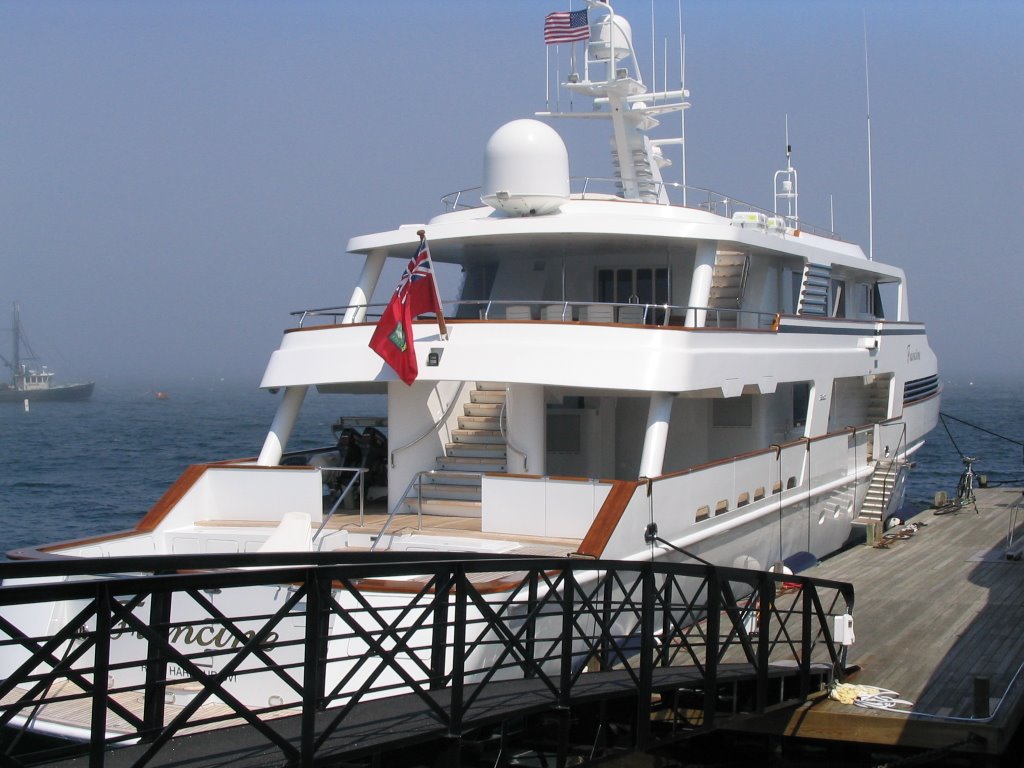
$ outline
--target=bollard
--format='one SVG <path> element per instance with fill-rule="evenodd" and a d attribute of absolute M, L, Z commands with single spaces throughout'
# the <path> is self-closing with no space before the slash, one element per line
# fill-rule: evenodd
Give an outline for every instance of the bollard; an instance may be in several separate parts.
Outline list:
<path fill-rule="evenodd" d="M 865 542 L 866 546 L 873 547 L 877 543 L 879 536 L 879 529 L 880 523 L 876 523 L 872 522 L 867 524 L 865 533 L 866 537 Z"/>
<path fill-rule="evenodd" d="M 974 717 L 985 719 L 989 717 L 990 681 L 988 677 L 974 677 Z"/>

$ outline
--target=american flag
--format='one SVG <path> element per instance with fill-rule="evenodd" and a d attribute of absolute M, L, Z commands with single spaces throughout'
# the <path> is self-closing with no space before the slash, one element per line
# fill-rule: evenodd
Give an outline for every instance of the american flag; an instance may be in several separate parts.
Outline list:
<path fill-rule="evenodd" d="M 576 11 L 551 13 L 546 16 L 544 28 L 544 40 L 546 44 L 554 44 L 587 40 L 589 36 L 589 29 L 586 9 Z"/>

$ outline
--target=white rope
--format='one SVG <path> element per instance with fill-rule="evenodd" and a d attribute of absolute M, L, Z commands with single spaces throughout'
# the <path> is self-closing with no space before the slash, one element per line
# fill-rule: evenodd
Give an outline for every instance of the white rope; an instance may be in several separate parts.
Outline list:
<path fill-rule="evenodd" d="M 841 703 L 848 704 L 864 708 L 911 714 L 912 710 L 900 708 L 913 706 L 912 702 L 899 698 L 899 694 L 895 691 L 874 686 L 845 683 L 836 683 L 830 688 L 829 697 Z"/>

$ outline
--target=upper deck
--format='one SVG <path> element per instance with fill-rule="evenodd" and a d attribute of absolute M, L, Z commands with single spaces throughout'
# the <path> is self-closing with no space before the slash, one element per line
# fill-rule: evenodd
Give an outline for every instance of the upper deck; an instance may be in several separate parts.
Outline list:
<path fill-rule="evenodd" d="M 464 190 L 442 198 L 448 210 L 425 223 L 405 224 L 394 230 L 353 237 L 346 248 L 351 253 L 408 259 L 419 243 L 418 230 L 425 229 L 434 262 L 468 265 L 482 259 L 527 258 L 584 258 L 589 254 L 611 251 L 622 256 L 648 260 L 671 249 L 693 249 L 700 240 L 738 249 L 867 271 L 885 281 L 900 281 L 904 274 L 897 268 L 868 260 L 858 245 L 840 240 L 836 235 L 801 223 L 798 228 L 772 212 L 709 190 L 687 187 L 687 204 L 664 204 L 635 201 L 591 190 L 598 185 L 589 177 L 576 182 L 583 191 L 572 194 L 558 212 L 534 216 L 511 216 L 482 204 L 471 206 L 479 197 L 479 189 Z"/>

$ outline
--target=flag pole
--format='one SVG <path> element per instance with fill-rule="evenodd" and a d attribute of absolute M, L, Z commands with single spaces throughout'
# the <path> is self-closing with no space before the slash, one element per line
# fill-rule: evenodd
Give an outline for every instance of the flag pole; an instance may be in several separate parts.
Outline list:
<path fill-rule="evenodd" d="M 437 280 L 429 250 L 426 246 L 426 241 L 425 230 L 421 229 L 416 232 L 420 239 L 420 248 L 425 249 L 430 266 L 431 274 L 437 309 L 437 318 L 440 334 L 442 339 L 447 339 L 447 329 L 442 305 L 438 291 Z"/>

